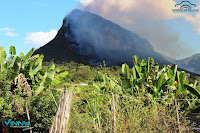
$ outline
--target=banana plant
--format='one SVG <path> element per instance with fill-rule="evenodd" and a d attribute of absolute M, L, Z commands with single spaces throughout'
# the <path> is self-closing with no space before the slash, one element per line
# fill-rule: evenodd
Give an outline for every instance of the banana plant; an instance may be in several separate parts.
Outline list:
<path fill-rule="evenodd" d="M 6 53 L 5 48 L 1 46 L 0 49 L 0 63 L 1 67 L 0 65 L 1 69 L 0 68 L 1 72 L 2 74 L 5 70 L 7 65 L 7 62 L 6 57 L 7 57 Z"/>
<path fill-rule="evenodd" d="M 27 78 L 28 74 L 27 72 L 29 71 L 30 67 L 30 63 L 32 63 L 36 57 L 36 56 L 31 57 L 34 51 L 34 48 L 32 48 L 24 57 L 24 54 L 20 53 L 20 56 L 14 56 L 16 53 L 15 47 L 13 46 L 11 46 L 10 49 L 9 53 L 11 54 L 11 55 L 8 61 L 7 60 L 8 66 L 6 67 L 10 70 L 13 70 L 12 75 L 10 75 L 10 78 L 14 79 L 19 73 L 23 73 Z"/>
<path fill-rule="evenodd" d="M 147 91 L 148 96 L 155 97 L 161 97 L 166 98 L 170 96 L 172 98 L 182 98 L 192 94 L 199 98 L 199 93 L 196 88 L 197 81 L 196 80 L 194 84 L 189 84 L 189 81 L 186 80 L 186 74 L 184 71 L 180 72 L 177 70 L 177 66 L 176 64 L 167 66 L 164 65 L 159 71 L 159 67 L 158 63 L 155 63 L 152 57 L 149 57 L 148 62 L 148 64 L 144 58 L 142 61 L 139 61 L 139 57 L 135 55 L 133 58 L 134 64 L 133 69 L 132 67 L 132 72 L 131 74 L 130 69 L 127 64 L 123 64 L 122 67 L 122 72 L 124 75 L 122 79 L 122 84 L 125 89 L 134 88 L 140 89 L 145 87 Z M 169 91 L 173 95 L 168 95 Z"/>
<path fill-rule="evenodd" d="M 11 59 L 15 54 L 16 56 L 16 50 L 14 46 L 10 46 L 10 49 L 9 54 L 11 55 Z"/>
<path fill-rule="evenodd" d="M 34 48 L 33 48 L 25 55 L 22 53 L 21 52 L 19 56 L 14 56 L 16 55 L 16 51 L 14 46 L 11 46 L 10 49 L 9 54 L 11 55 L 9 59 L 7 61 L 6 56 L 7 58 L 6 52 L 4 47 L 0 47 L 0 63 L 1 71 L 0 71 L 2 74 L 6 70 L 12 71 L 12 74 L 7 76 L 12 80 L 18 75 L 21 73 L 23 73 L 27 79 L 27 80 L 31 81 L 31 86 L 33 86 L 32 90 L 34 95 L 38 95 L 42 90 L 48 86 L 50 86 L 54 87 L 58 84 L 61 83 L 62 79 L 69 73 L 66 71 L 56 71 L 55 66 L 55 64 L 53 63 L 49 66 L 47 70 L 44 69 L 42 65 L 42 64 L 44 57 L 43 55 L 39 55 L 39 54 L 32 56 L 34 52 Z"/>
<path fill-rule="evenodd" d="M 105 87 L 106 88 L 105 91 L 108 91 L 110 93 L 117 93 L 122 94 L 123 93 L 122 90 L 122 86 L 119 85 L 118 81 L 115 80 L 111 78 L 100 72 L 98 72 L 98 74 L 103 80 L 103 85 L 101 85 L 101 89 Z M 94 85 L 97 89 L 100 87 L 97 87 L 99 85 Z"/>
<path fill-rule="evenodd" d="M 140 79 L 142 79 L 146 78 L 147 74 L 146 76 L 147 72 L 146 74 L 147 68 L 146 70 L 147 61 L 144 59 L 143 58 L 141 62 L 139 61 L 139 57 L 135 55 L 133 58 L 135 69 L 137 73 L 137 75 L 138 75 Z"/>

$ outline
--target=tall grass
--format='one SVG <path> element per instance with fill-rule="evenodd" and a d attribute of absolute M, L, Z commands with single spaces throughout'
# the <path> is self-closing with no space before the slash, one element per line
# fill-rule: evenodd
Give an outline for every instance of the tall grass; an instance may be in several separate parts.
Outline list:
<path fill-rule="evenodd" d="M 118 132 L 173 132 L 178 132 L 178 127 L 176 111 L 174 103 L 170 101 L 166 100 L 157 100 L 136 98 L 123 96 L 115 95 L 116 103 L 117 104 L 116 109 L 116 126 Z M 70 132 L 88 132 L 86 133 L 93 132 L 103 133 L 106 132 L 113 132 L 113 121 L 111 109 L 113 108 L 111 103 L 112 97 L 108 95 L 99 95 L 83 93 L 76 93 L 73 100 L 72 109 L 70 114 L 69 129 Z M 190 122 L 186 120 L 186 118 L 183 111 L 182 113 L 179 113 L 180 117 L 180 125 L 185 126 Z"/>

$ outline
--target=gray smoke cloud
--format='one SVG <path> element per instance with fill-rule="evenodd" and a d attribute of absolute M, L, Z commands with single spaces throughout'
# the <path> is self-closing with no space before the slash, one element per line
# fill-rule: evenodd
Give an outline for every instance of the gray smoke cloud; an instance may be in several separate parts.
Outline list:
<path fill-rule="evenodd" d="M 99 15 L 103 17 L 119 24 L 123 27 L 134 32 L 138 34 L 142 37 L 148 40 L 157 52 L 162 53 L 170 57 L 179 59 L 184 58 L 191 55 L 194 50 L 191 48 L 189 48 L 189 44 L 182 42 L 180 37 L 180 33 L 175 32 L 170 26 L 165 24 L 164 21 L 171 19 L 184 18 L 188 21 L 194 24 L 195 29 L 199 29 L 196 27 L 200 26 L 194 23 L 197 18 L 200 18 L 199 16 L 192 17 L 187 15 L 179 14 L 173 14 L 172 10 L 176 2 L 173 0 L 164 0 L 160 1 L 150 0 L 142 0 L 138 1 L 134 0 L 109 0 L 111 1 L 105 0 L 80 0 L 81 5 L 78 6 L 79 9 L 85 10 Z"/>
<path fill-rule="evenodd" d="M 92 59 L 99 63 L 103 60 L 110 63 L 107 65 L 120 65 L 123 63 L 133 64 L 132 59 L 133 54 L 140 55 L 140 58 L 144 59 L 148 59 L 149 55 L 150 55 L 155 59 L 162 64 L 162 63 L 166 63 L 166 60 L 153 50 L 153 48 L 147 40 L 141 38 L 136 34 L 122 28 L 118 25 L 99 16 L 86 11 L 77 10 L 73 10 L 72 12 L 65 17 L 65 25 L 67 30 L 65 35 L 67 39 L 68 43 L 73 50 L 87 59 Z"/>
<path fill-rule="evenodd" d="M 145 23 L 146 22 L 138 24 L 137 24 L 133 26 L 125 26 L 125 27 L 130 29 L 130 27 L 132 31 L 138 33 L 141 37 L 145 38 L 149 39 L 148 40 L 154 48 L 154 50 L 166 55 L 170 57 L 175 59 L 179 59 L 185 57 L 190 56 L 193 50 L 192 48 L 186 48 L 183 46 L 187 46 L 186 42 L 181 42 L 180 34 L 178 32 L 174 32 L 171 28 L 171 27 L 165 25 L 164 23 L 160 22 L 153 22 Z"/>

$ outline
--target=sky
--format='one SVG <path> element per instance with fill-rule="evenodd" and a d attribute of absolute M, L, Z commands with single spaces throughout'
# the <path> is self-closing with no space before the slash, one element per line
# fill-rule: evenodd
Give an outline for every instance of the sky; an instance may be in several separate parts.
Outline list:
<path fill-rule="evenodd" d="M 10 46 L 15 46 L 18 54 L 21 52 L 26 53 L 33 47 L 37 48 L 47 43 L 54 38 L 58 31 L 62 25 L 62 21 L 66 14 L 75 8 L 78 2 L 74 0 L 17 0 L 0 0 L 0 46 L 4 46 L 8 50 Z"/>
<path fill-rule="evenodd" d="M 99 15 L 116 23 L 125 28 L 138 34 L 149 41 L 157 52 L 162 53 L 172 58 L 181 59 L 192 55 L 196 53 L 200 53 L 200 12 L 191 14 L 179 13 L 173 13 L 171 10 L 175 8 L 175 4 L 181 3 L 181 0 L 139 0 L 141 1 L 135 0 L 21 0 L 17 1 L 13 0 L 0 0 L 0 46 L 6 47 L 6 51 L 8 51 L 10 46 L 15 46 L 18 54 L 21 52 L 26 53 L 33 47 L 38 48 L 44 45 L 53 39 L 62 25 L 63 18 L 73 9 L 78 8 L 82 10 L 86 10 Z M 194 9 L 200 9 L 200 0 L 190 0 L 190 2 L 197 5 Z"/>

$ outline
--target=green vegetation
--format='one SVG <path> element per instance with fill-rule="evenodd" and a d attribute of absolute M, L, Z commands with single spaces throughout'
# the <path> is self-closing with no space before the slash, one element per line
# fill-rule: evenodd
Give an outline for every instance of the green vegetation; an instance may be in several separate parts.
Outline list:
<path fill-rule="evenodd" d="M 69 132 L 108 132 L 113 131 L 113 124 L 112 101 L 116 101 L 116 127 L 118 132 L 165 132 L 178 132 L 178 126 L 174 99 L 179 99 L 178 104 L 181 125 L 185 126 L 194 122 L 188 120 L 187 114 L 200 107 L 200 91 L 196 81 L 197 77 L 191 76 L 183 71 L 177 71 L 177 64 L 160 67 L 150 56 L 147 63 L 144 59 L 140 61 L 138 56 L 133 57 L 134 66 L 131 69 L 127 64 L 123 64 L 122 67 L 115 66 L 111 67 L 99 66 L 93 67 L 73 62 L 62 64 L 55 64 L 52 62 L 47 62 L 43 63 L 43 55 L 36 55 L 32 56 L 34 49 L 32 49 L 25 55 L 21 53 L 18 57 L 15 54 L 15 47 L 10 47 L 10 55 L 9 59 L 4 48 L 0 47 L 0 106 L 0 121 L 6 117 L 27 120 L 26 108 L 28 108 L 32 126 L 34 127 L 33 131 L 38 132 L 47 132 L 50 128 L 57 109 L 57 104 L 64 86 L 73 91 L 74 95 L 72 103 L 68 128 Z M 22 73 L 31 89 L 30 91 L 15 79 Z M 197 99 L 195 100 L 180 100 L 182 99 Z M 25 101 L 28 105 L 26 106 Z M 112 97 L 113 93 L 114 99 Z"/>
<path fill-rule="evenodd" d="M 129 70 L 129 66 L 125 64 L 122 65 L 122 71 L 125 75 L 122 81 L 122 84 L 127 91 L 133 95 L 137 92 L 141 90 L 141 88 L 144 88 L 146 92 L 145 94 L 148 98 L 148 96 L 152 98 L 157 98 L 188 99 L 200 99 L 200 94 L 196 87 L 197 83 L 196 79 L 193 84 L 188 81 L 190 75 L 183 71 L 179 71 L 177 70 L 177 66 L 176 64 L 172 65 L 164 66 L 159 70 L 159 66 L 156 62 L 155 64 L 152 57 L 149 57 L 148 62 L 144 59 L 140 62 L 138 56 L 134 56 L 134 65 L 132 69 L 132 75 Z M 184 106 L 185 109 L 191 109 L 195 107 L 196 101 L 194 100 L 193 102 L 187 101 L 186 102 Z"/>
<path fill-rule="evenodd" d="M 68 73 L 67 71 L 63 71 L 55 68 L 55 64 L 51 63 L 47 68 L 43 68 L 42 63 L 44 56 L 42 55 L 36 55 L 32 56 L 34 49 L 32 49 L 25 55 L 21 53 L 19 56 L 15 56 L 16 52 L 15 47 L 11 46 L 10 49 L 10 56 L 8 59 L 5 49 L 2 47 L 0 47 L 0 55 L 1 69 L 0 73 L 1 77 L 0 76 L 1 81 L 0 82 L 1 86 L 0 90 L 1 102 L 0 100 L 1 105 L 0 120 L 2 120 L 7 117 L 19 119 L 28 119 L 29 114 L 24 112 L 33 109 L 34 105 L 28 108 L 28 104 L 32 104 L 35 99 L 40 99 L 41 96 L 47 94 L 42 94 L 48 90 L 51 94 L 52 89 L 47 89 L 57 85 L 61 83 L 63 77 L 65 77 Z M 53 115 L 50 110 L 46 112 L 51 113 L 53 118 Z M 50 117 L 48 117 L 49 121 L 45 122 L 51 122 Z M 54 107 L 53 111 L 54 109 L 54 113 L 56 112 L 56 108 Z M 47 104 L 52 105 L 48 102 L 44 103 Z M 46 106 L 42 106 L 43 110 Z M 34 117 L 33 121 L 38 117 Z M 45 101 L 39 101 L 43 103 Z M 44 99 L 47 101 L 49 99 Z"/>

